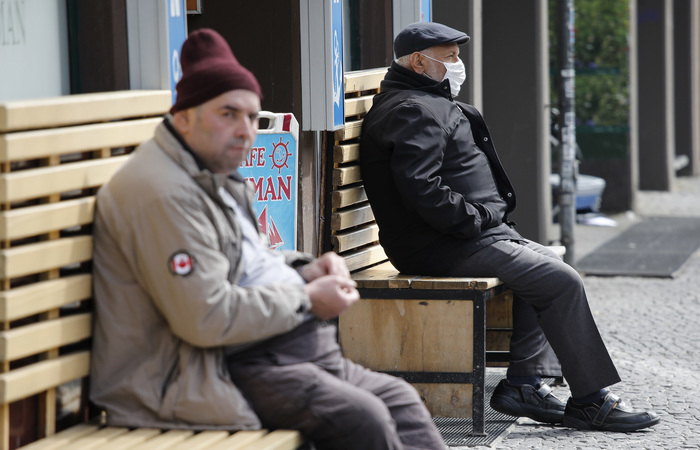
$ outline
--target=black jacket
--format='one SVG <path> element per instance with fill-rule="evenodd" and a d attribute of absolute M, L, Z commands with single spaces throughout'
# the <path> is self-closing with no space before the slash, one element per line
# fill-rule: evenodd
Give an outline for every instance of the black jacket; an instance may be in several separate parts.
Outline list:
<path fill-rule="evenodd" d="M 508 215 L 515 207 L 515 195 L 511 184 L 499 160 L 483 118 L 473 106 L 452 100 L 448 81 L 437 82 L 393 63 L 382 83 L 380 93 L 375 96 L 373 106 L 364 120 L 360 146 L 362 176 L 367 194 L 380 229 L 380 242 L 394 265 L 405 273 L 444 274 L 455 260 L 464 258 L 496 240 L 523 238 L 506 223 Z"/>

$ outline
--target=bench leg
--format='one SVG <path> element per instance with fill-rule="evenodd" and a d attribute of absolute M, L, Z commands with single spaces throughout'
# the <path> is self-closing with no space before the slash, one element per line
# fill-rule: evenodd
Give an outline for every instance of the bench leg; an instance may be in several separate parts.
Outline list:
<path fill-rule="evenodd" d="M 477 436 L 485 436 L 484 426 L 485 420 L 485 373 L 486 329 L 486 301 L 493 296 L 493 290 L 484 291 L 473 303 L 474 307 L 473 321 L 473 384 L 472 435 Z"/>

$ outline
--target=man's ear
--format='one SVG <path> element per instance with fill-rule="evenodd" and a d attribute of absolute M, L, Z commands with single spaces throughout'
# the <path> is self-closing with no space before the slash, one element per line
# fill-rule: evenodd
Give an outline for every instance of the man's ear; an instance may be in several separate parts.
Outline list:
<path fill-rule="evenodd" d="M 191 126 L 191 118 L 188 109 L 175 112 L 172 117 L 173 117 L 172 124 L 177 131 L 182 135 L 186 135 Z"/>
<path fill-rule="evenodd" d="M 424 60 L 419 52 L 415 52 L 410 55 L 410 64 L 413 71 L 420 74 L 423 74 L 425 70 L 425 65 Z"/>

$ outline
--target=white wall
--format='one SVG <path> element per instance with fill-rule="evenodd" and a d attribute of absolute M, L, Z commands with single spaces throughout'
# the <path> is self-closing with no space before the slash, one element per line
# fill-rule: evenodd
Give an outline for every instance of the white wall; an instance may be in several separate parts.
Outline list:
<path fill-rule="evenodd" d="M 68 31 L 65 0 L 1 0 L 0 5 L 0 101 L 58 96 L 70 94 L 68 44 Z"/>

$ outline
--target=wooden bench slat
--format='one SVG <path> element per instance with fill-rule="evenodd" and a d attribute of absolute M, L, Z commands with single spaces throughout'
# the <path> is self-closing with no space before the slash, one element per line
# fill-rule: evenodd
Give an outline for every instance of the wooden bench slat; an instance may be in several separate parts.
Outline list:
<path fill-rule="evenodd" d="M 333 191 L 331 197 L 331 204 L 333 209 L 344 208 L 356 204 L 367 201 L 367 196 L 363 186 L 350 186 L 352 187 L 340 188 Z"/>
<path fill-rule="evenodd" d="M 247 449 L 252 450 L 294 450 L 304 442 L 299 432 L 291 430 L 276 430 L 266 434 L 263 438 L 248 445 Z"/>
<path fill-rule="evenodd" d="M 159 429 L 153 428 L 136 428 L 138 429 L 131 430 L 124 434 L 106 443 L 99 447 L 100 450 L 121 450 L 127 448 L 129 448 L 147 441 L 163 432 Z"/>
<path fill-rule="evenodd" d="M 333 156 L 334 163 L 339 164 L 351 162 L 359 160 L 359 143 L 351 143 L 349 144 L 340 144 L 335 146 Z"/>
<path fill-rule="evenodd" d="M 11 248 L 0 251 L 0 277 L 6 279 L 37 273 L 65 266 L 90 260 L 92 256 L 92 236 L 74 236 Z"/>
<path fill-rule="evenodd" d="M 406 289 L 410 287 L 411 281 L 416 277 L 412 275 L 405 275 L 398 272 L 391 263 L 388 261 L 378 265 L 355 273 L 352 276 L 357 283 L 357 288 L 373 288 L 382 289 L 386 288 L 399 289 Z"/>
<path fill-rule="evenodd" d="M 52 359 L 39 362 L 4 373 L 0 373 L 0 404 L 6 404 L 47 390 L 58 386 L 67 382 L 85 377 L 89 374 L 90 356 L 90 351 L 80 351 Z"/>
<path fill-rule="evenodd" d="M 23 100 L 16 100 L 0 103 L 0 132 L 15 130 L 36 129 L 95 122 L 99 122 L 134 117 L 161 115 L 167 113 L 171 105 L 172 95 L 169 90 L 130 90 L 124 91 L 82 94 L 39 99 Z"/>
<path fill-rule="evenodd" d="M 215 444 L 229 436 L 230 432 L 221 430 L 213 431 L 205 431 L 195 434 L 195 435 L 172 447 L 173 450 L 201 450 L 209 448 L 209 446 Z"/>
<path fill-rule="evenodd" d="M 368 112 L 371 107 L 373 103 L 373 95 L 364 96 L 353 98 L 349 98 L 345 99 L 344 103 L 345 111 L 345 116 L 352 116 L 364 114 Z"/>
<path fill-rule="evenodd" d="M 366 204 L 333 213 L 331 217 L 331 230 L 338 231 L 346 229 L 350 227 L 361 225 L 374 220 L 374 216 L 370 206 Z"/>
<path fill-rule="evenodd" d="M 351 166 L 334 168 L 333 173 L 333 186 L 344 186 L 355 183 L 361 181 L 360 166 L 358 165 L 353 165 Z"/>
<path fill-rule="evenodd" d="M 190 430 L 169 430 L 161 434 L 140 444 L 133 447 L 132 450 L 168 450 L 194 435 L 194 431 Z"/>
<path fill-rule="evenodd" d="M 379 68 L 370 70 L 354 71 L 345 73 L 344 80 L 344 85 L 346 93 L 376 89 L 380 84 L 387 72 L 387 68 Z"/>
<path fill-rule="evenodd" d="M 94 449 L 106 450 L 131 448 L 132 449 L 151 449 L 224 450 L 262 449 L 273 450 L 294 450 L 304 442 L 299 431 L 289 430 L 277 430 L 271 433 L 265 430 L 229 432 L 222 430 L 203 431 L 199 433 L 189 430 L 169 430 L 164 432 L 160 429 L 152 428 L 101 427 L 93 424 L 78 424 L 68 429 L 23 447 L 29 450 L 43 450 L 65 448 L 85 450 Z"/>
<path fill-rule="evenodd" d="M 150 428 L 100 427 L 96 425 L 80 424 L 24 447 L 31 450 L 40 450 L 66 448 L 83 450 L 98 449 L 159 449 L 206 450 L 224 449 L 231 450 L 242 449 L 269 450 L 294 450 L 303 443 L 303 438 L 297 430 L 276 430 L 269 433 L 265 430 L 229 432 L 222 430 L 213 430 L 196 433 L 190 430 L 169 430 L 164 432 L 159 429 Z"/>
<path fill-rule="evenodd" d="M 343 256 L 348 267 L 351 272 L 386 260 L 387 258 L 383 248 L 379 245 L 374 246 L 359 250 L 350 252 Z"/>
<path fill-rule="evenodd" d="M 0 321 L 10 321 L 37 314 L 57 308 L 64 305 L 90 298 L 92 294 L 92 274 L 79 274 L 40 282 L 5 291 L 0 291 Z"/>
<path fill-rule="evenodd" d="M 129 157 L 129 154 L 110 158 L 90 160 L 9 173 L 0 174 L 0 202 L 12 202 L 42 197 L 57 193 L 100 186 L 106 182 Z"/>
<path fill-rule="evenodd" d="M 81 198 L 14 209 L 0 212 L 0 240 L 12 240 L 30 236 L 34 236 L 68 228 L 88 224 L 93 221 L 95 196 Z"/>
<path fill-rule="evenodd" d="M 81 341 L 90 337 L 92 329 L 92 313 L 84 313 L 58 319 L 43 321 L 0 332 L 0 361 L 10 361 L 19 359 L 23 357 L 33 355 L 65 345 Z"/>
<path fill-rule="evenodd" d="M 0 135 L 0 162 L 32 159 L 104 148 L 115 148 L 136 145 L 151 138 L 157 125 L 163 121 L 160 117 L 144 119 L 77 126 L 71 127 L 39 130 L 22 132 Z"/>
<path fill-rule="evenodd" d="M 412 289 L 417 289 L 432 290 L 436 289 L 457 290 L 485 290 L 503 284 L 497 277 L 483 278 L 442 277 L 420 277 L 412 281 L 411 286 Z"/>
<path fill-rule="evenodd" d="M 238 431 L 227 438 L 209 448 L 209 450 L 243 450 L 249 448 L 248 446 L 260 439 L 267 433 L 267 430 L 260 430 L 250 431 L 246 430 L 244 431 Z"/>
<path fill-rule="evenodd" d="M 38 441 L 34 442 L 22 447 L 23 450 L 45 450 L 63 448 L 71 442 L 76 440 L 84 436 L 94 433 L 99 429 L 98 425 L 83 423 L 71 427 L 67 429 Z"/>
<path fill-rule="evenodd" d="M 332 240 L 335 252 L 340 253 L 377 242 L 379 237 L 379 228 L 375 223 L 362 228 L 346 232 L 340 232 L 332 236 Z"/>
<path fill-rule="evenodd" d="M 119 437 L 128 433 L 129 429 L 122 427 L 103 427 L 97 431 L 88 435 L 82 437 L 70 443 L 68 447 L 72 450 L 87 450 L 100 449 L 111 441 Z"/>
<path fill-rule="evenodd" d="M 334 134 L 334 139 L 337 141 L 344 141 L 356 138 L 360 136 L 361 130 L 362 120 L 356 120 L 352 121 L 346 121 L 345 127 L 335 131 Z"/>
<path fill-rule="evenodd" d="M 384 289 L 388 288 L 395 289 L 424 289 L 428 290 L 435 289 L 462 290 L 486 290 L 502 284 L 499 278 L 493 277 L 435 277 L 415 275 L 405 275 L 400 273 L 389 261 L 366 269 L 353 274 L 353 278 L 357 283 L 359 288 L 363 288 Z"/>

